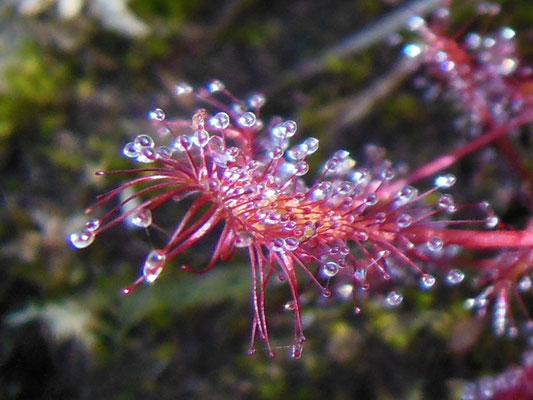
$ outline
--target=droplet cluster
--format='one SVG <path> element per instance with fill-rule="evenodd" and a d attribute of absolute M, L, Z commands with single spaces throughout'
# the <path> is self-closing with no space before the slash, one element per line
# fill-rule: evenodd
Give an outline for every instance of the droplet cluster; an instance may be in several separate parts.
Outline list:
<path fill-rule="evenodd" d="M 141 133 L 123 147 L 123 155 L 141 164 L 151 164 L 145 169 L 118 172 L 123 174 L 145 172 L 98 198 L 90 212 L 115 199 L 120 202 L 101 219 L 89 221 L 83 230 L 70 236 L 71 243 L 78 248 L 88 247 L 98 234 L 121 222 L 145 229 L 152 227 L 156 210 L 163 204 L 196 195 L 181 221 L 170 234 L 167 243 L 148 254 L 143 264 L 140 277 L 123 292 L 130 293 L 138 284 L 155 282 L 168 264 L 217 226 L 224 226 L 206 271 L 211 269 L 219 259 L 226 259 L 238 248 L 249 253 L 254 282 L 252 334 L 269 344 L 262 289 L 273 275 L 290 285 L 291 300 L 286 308 L 294 312 L 296 320 L 293 356 L 298 359 L 305 340 L 300 306 L 298 269 L 318 288 L 323 297 L 338 296 L 343 298 L 367 291 L 373 285 L 387 288 L 383 298 L 386 306 L 395 308 L 403 302 L 403 294 L 392 286 L 392 279 L 408 275 L 416 276 L 422 289 L 428 290 L 435 286 L 439 277 L 425 270 L 427 260 L 445 257 L 446 242 L 434 226 L 443 227 L 457 208 L 451 194 L 443 193 L 454 185 L 456 178 L 450 174 L 438 175 L 432 188 L 422 193 L 411 185 L 397 186 L 398 172 L 385 156 L 384 148 L 369 144 L 364 151 L 365 162 L 359 166 L 348 151 L 340 150 L 332 154 L 318 169 L 318 180 L 305 178 L 310 169 L 308 158 L 319 149 L 317 138 L 307 138 L 291 143 L 298 130 L 297 123 L 290 119 L 275 118 L 265 122 L 259 116 L 266 99 L 260 94 L 253 94 L 244 102 L 229 93 L 222 82 L 214 80 L 197 90 L 182 82 L 175 87 L 176 96 L 192 96 L 213 106 L 214 110 L 197 109 L 190 120 L 171 120 L 160 107 L 153 109 L 148 115 L 164 145 L 158 147 L 150 135 Z M 465 274 L 454 268 L 443 278 L 448 285 L 460 284 Z M 427 197 L 433 194 L 439 199 L 431 205 Z M 183 265 L 182 270 L 194 270 Z"/>

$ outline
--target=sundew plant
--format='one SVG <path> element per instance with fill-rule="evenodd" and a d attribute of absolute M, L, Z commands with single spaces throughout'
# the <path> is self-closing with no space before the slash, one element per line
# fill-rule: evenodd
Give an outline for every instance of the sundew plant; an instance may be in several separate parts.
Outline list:
<path fill-rule="evenodd" d="M 364 312 L 368 298 L 379 299 L 384 308 L 402 307 L 404 289 L 414 286 L 425 292 L 439 286 L 474 285 L 478 294 L 465 300 L 465 306 L 491 326 L 495 335 L 514 337 L 531 334 L 529 309 L 522 295 L 532 289 L 533 251 L 533 220 L 529 220 L 519 229 L 502 222 L 490 204 L 491 199 L 457 203 L 452 192 L 463 185 L 476 186 L 476 182 L 460 182 L 448 169 L 464 159 L 491 148 L 494 156 L 491 168 L 509 168 L 520 178 L 515 190 L 521 192 L 525 208 L 531 213 L 533 177 L 529 160 L 522 156 L 516 137 L 525 131 L 533 120 L 533 70 L 520 57 L 517 42 L 519 34 L 510 27 L 488 27 L 483 30 L 451 32 L 449 7 L 444 7 L 427 17 L 413 13 L 408 19 L 402 56 L 412 69 L 420 92 L 430 101 L 438 100 L 454 104 L 458 110 L 456 117 L 457 142 L 452 152 L 441 154 L 434 148 L 434 159 L 422 165 L 396 164 L 386 158 L 386 147 L 368 143 L 357 161 L 347 150 L 336 150 L 320 163 L 311 162 L 320 146 L 319 140 L 307 136 L 292 119 L 263 115 L 265 96 L 257 92 L 242 100 L 215 79 L 197 87 L 178 82 L 173 89 L 177 102 L 194 105 L 189 117 L 176 118 L 157 107 L 148 113 L 156 135 L 141 133 L 123 147 L 122 154 L 136 166 L 126 170 L 96 171 L 96 175 L 121 177 L 124 183 L 99 196 L 86 212 L 91 216 L 83 229 L 70 235 L 70 241 L 75 248 L 86 248 L 108 230 L 130 225 L 164 233 L 165 240 L 154 246 L 141 263 L 141 275 L 122 291 L 135 297 L 134 289 L 143 284 L 154 285 L 167 268 L 181 268 L 184 273 L 204 274 L 215 268 L 228 268 L 223 264 L 239 253 L 248 257 L 251 280 L 251 333 L 250 354 L 255 353 L 258 341 L 264 342 L 269 356 L 275 357 L 269 330 L 268 293 L 271 286 L 282 284 L 288 294 L 285 309 L 293 314 L 292 356 L 300 359 L 306 340 L 302 310 L 316 306 L 305 297 L 310 292 L 323 297 L 352 303 L 354 318 Z M 532 353 L 526 352 L 522 365 L 465 387 L 462 398 L 533 398 Z M 206 265 L 183 265 L 179 258 L 198 243 L 214 240 L 214 246 Z M 182 216 L 171 224 L 159 225 L 157 217 L 160 207 L 181 207 L 187 204 Z M 498 11 L 497 5 L 478 3 L 479 14 L 491 14 Z"/>

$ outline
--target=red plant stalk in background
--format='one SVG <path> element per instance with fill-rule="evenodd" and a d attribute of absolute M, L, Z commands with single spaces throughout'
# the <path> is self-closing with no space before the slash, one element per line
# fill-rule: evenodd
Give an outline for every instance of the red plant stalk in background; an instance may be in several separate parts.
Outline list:
<path fill-rule="evenodd" d="M 499 222 L 486 203 L 470 207 L 482 208 L 485 214 L 478 220 L 449 220 L 449 215 L 461 209 L 450 194 L 440 194 L 435 204 L 428 204 L 428 196 L 449 188 L 456 182 L 452 174 L 437 176 L 434 187 L 423 193 L 408 185 L 397 187 L 398 178 L 390 162 L 383 158 L 383 150 L 375 146 L 367 146 L 367 165 L 359 167 L 346 151 L 337 151 L 323 166 L 313 184 L 303 180 L 309 169 L 306 158 L 316 151 L 319 144 L 316 138 L 308 138 L 291 147 L 289 143 L 297 130 L 296 122 L 274 118 L 266 125 L 259 119 L 264 97 L 258 94 L 250 97 L 246 103 L 239 101 L 218 81 L 213 81 L 196 91 L 184 83 L 176 86 L 177 95 L 194 95 L 213 110 L 198 109 L 190 121 L 166 119 L 161 108 L 149 114 L 160 131 L 172 137 L 172 144 L 156 148 L 151 137 L 141 134 L 125 146 L 124 154 L 140 163 L 153 164 L 145 168 L 121 171 L 97 172 L 98 175 L 136 175 L 132 179 L 98 198 L 97 203 L 88 209 L 88 214 L 120 197 L 120 202 L 100 218 L 89 221 L 83 231 L 70 235 L 71 243 L 78 248 L 88 247 L 97 235 L 124 221 L 129 221 L 142 228 L 152 224 L 152 212 L 164 204 L 195 194 L 195 199 L 162 248 L 153 250 L 147 255 L 140 277 L 123 292 L 127 294 L 140 284 L 155 282 L 166 265 L 200 240 L 217 226 L 222 228 L 210 262 L 202 271 L 183 266 L 183 270 L 198 273 L 208 272 L 220 260 L 229 260 L 237 248 L 245 249 L 249 255 L 252 279 L 252 301 L 253 315 L 250 353 L 254 352 L 256 337 L 265 341 L 272 356 L 265 306 L 267 285 L 274 277 L 287 282 L 292 300 L 287 305 L 295 314 L 293 357 L 300 357 L 304 340 L 299 288 L 302 280 L 310 281 L 326 296 L 352 297 L 358 313 L 356 294 L 382 282 L 398 279 L 408 271 L 419 276 L 422 289 L 432 287 L 436 280 L 428 268 L 439 269 L 449 284 L 458 284 L 465 275 L 451 265 L 451 257 L 445 250 L 455 244 L 468 249 L 508 248 L 520 251 L 533 246 L 533 231 L 496 231 L 455 229 L 462 225 L 479 225 L 494 228 Z M 385 297 L 386 305 L 395 306 L 402 302 L 402 294 L 391 289 Z M 138 185 L 138 191 L 123 197 Z M 504 314 L 504 325 L 510 321 Z"/>

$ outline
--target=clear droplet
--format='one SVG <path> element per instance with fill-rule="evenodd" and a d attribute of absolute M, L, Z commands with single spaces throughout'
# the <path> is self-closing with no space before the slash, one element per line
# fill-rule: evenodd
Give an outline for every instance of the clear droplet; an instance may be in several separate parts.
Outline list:
<path fill-rule="evenodd" d="M 492 216 L 488 216 L 485 220 L 485 223 L 486 227 L 491 229 L 497 226 L 499 222 L 499 218 L 497 216 L 493 215 L 490 215 Z"/>
<path fill-rule="evenodd" d="M 298 176 L 302 176 L 306 174 L 309 170 L 309 165 L 307 162 L 303 161 L 300 161 L 295 164 L 295 175 Z"/>
<path fill-rule="evenodd" d="M 204 147 L 208 144 L 210 136 L 208 132 L 204 129 L 200 129 L 195 132 L 192 137 L 192 141 L 195 145 L 200 147 Z"/>
<path fill-rule="evenodd" d="M 172 145 L 173 148 L 178 151 L 183 152 L 192 148 L 192 143 L 189 137 L 185 135 L 182 135 L 176 139 Z"/>
<path fill-rule="evenodd" d="M 519 291 L 524 292 L 529 291 L 531 288 L 533 283 L 531 279 L 528 275 L 521 277 L 520 280 L 518 282 L 518 287 Z"/>
<path fill-rule="evenodd" d="M 123 153 L 126 157 L 133 158 L 137 157 L 138 155 L 138 150 L 134 142 L 130 142 L 126 144 L 123 149 Z"/>
<path fill-rule="evenodd" d="M 353 190 L 354 185 L 352 182 L 348 181 L 343 181 L 339 186 L 337 190 L 339 194 L 347 195 L 348 194 Z"/>
<path fill-rule="evenodd" d="M 329 172 L 333 172 L 339 167 L 339 163 L 338 159 L 334 158 L 331 158 L 326 162 L 324 166 L 325 170 Z"/>
<path fill-rule="evenodd" d="M 390 168 L 384 168 L 380 173 L 380 178 L 384 180 L 390 181 L 390 180 L 394 179 L 395 175 L 395 173 L 394 169 Z"/>
<path fill-rule="evenodd" d="M 253 127 L 257 121 L 256 116 L 253 112 L 246 112 L 239 116 L 238 121 L 239 125 L 243 127 Z"/>
<path fill-rule="evenodd" d="M 285 240 L 280 238 L 277 238 L 272 241 L 272 245 L 271 247 L 273 251 L 277 252 L 281 252 L 284 250 L 285 246 Z"/>
<path fill-rule="evenodd" d="M 334 277 L 339 271 L 339 265 L 335 262 L 328 262 L 324 264 L 323 268 L 324 274 L 328 277 Z"/>
<path fill-rule="evenodd" d="M 92 232 L 96 231 L 100 226 L 100 221 L 97 219 L 92 219 L 88 221 L 87 221 L 85 225 L 85 229 Z"/>
<path fill-rule="evenodd" d="M 366 280 L 367 272 L 366 268 L 362 267 L 360 267 L 355 270 L 354 275 L 355 279 L 356 279 L 361 282 Z"/>
<path fill-rule="evenodd" d="M 292 300 L 287 302 L 286 302 L 283 307 L 285 311 L 294 311 L 296 308 L 296 303 Z"/>
<path fill-rule="evenodd" d="M 275 160 L 280 158 L 283 156 L 284 152 L 282 148 L 278 146 L 275 146 L 270 152 L 270 157 Z"/>
<path fill-rule="evenodd" d="M 77 249 L 85 248 L 92 244 L 94 242 L 95 236 L 94 232 L 93 231 L 88 229 L 81 230 L 83 231 L 72 233 L 70 236 L 70 241 L 74 247 L 79 248 Z"/>
<path fill-rule="evenodd" d="M 213 128 L 217 129 L 222 130 L 228 127 L 230 123 L 230 118 L 228 114 L 224 112 L 219 112 L 209 119 L 209 123 Z"/>
<path fill-rule="evenodd" d="M 369 236 L 367 232 L 362 230 L 360 230 L 356 232 L 355 231 L 354 236 L 356 240 L 364 242 L 364 241 L 368 240 Z"/>
<path fill-rule="evenodd" d="M 299 342 L 292 346 L 291 353 L 291 357 L 295 359 L 300 359 L 302 355 L 303 348 L 303 344 Z"/>
<path fill-rule="evenodd" d="M 319 140 L 313 137 L 312 137 L 305 139 L 304 144 L 307 146 L 308 150 L 308 154 L 310 154 L 314 153 L 318 150 L 319 146 Z"/>
<path fill-rule="evenodd" d="M 161 146 L 156 149 L 157 157 L 163 159 L 167 160 L 171 158 L 173 153 L 173 150 L 170 148 L 166 146 Z"/>
<path fill-rule="evenodd" d="M 235 236 L 234 243 L 235 247 L 244 248 L 242 247 L 247 247 L 251 245 L 253 241 L 253 236 L 251 233 L 247 232 L 237 232 Z"/>
<path fill-rule="evenodd" d="M 420 285 L 422 289 L 428 289 L 432 287 L 435 284 L 436 280 L 434 276 L 429 274 L 423 274 L 420 280 Z"/>
<path fill-rule="evenodd" d="M 159 121 L 160 122 L 165 120 L 165 112 L 160 108 L 156 108 L 149 113 L 149 118 L 155 121 Z"/>
<path fill-rule="evenodd" d="M 453 269 L 448 272 L 448 273 L 446 277 L 446 281 L 451 285 L 456 285 L 460 283 L 464 280 L 465 275 L 464 274 L 461 270 L 457 269 Z"/>
<path fill-rule="evenodd" d="M 157 154 L 155 150 L 155 149 L 148 147 L 142 149 L 136 159 L 138 162 L 145 163 L 150 163 L 154 162 L 157 158 Z"/>
<path fill-rule="evenodd" d="M 181 83 L 176 84 L 174 89 L 174 93 L 178 96 L 187 95 L 191 93 L 192 93 L 193 89 L 190 85 L 184 82 L 179 82 Z"/>
<path fill-rule="evenodd" d="M 294 146 L 287 151 L 287 157 L 295 161 L 299 161 L 304 159 L 307 155 L 307 151 L 308 151 L 307 145 L 305 145 L 304 143 Z"/>
<path fill-rule="evenodd" d="M 206 86 L 207 90 L 211 93 L 215 93 L 221 91 L 225 89 L 225 86 L 221 81 L 217 80 L 211 80 Z"/>
<path fill-rule="evenodd" d="M 141 209 L 135 213 L 131 216 L 130 220 L 132 224 L 138 227 L 145 228 L 149 227 L 152 223 L 152 214 L 150 210 L 148 209 Z"/>
<path fill-rule="evenodd" d="M 412 218 L 411 215 L 403 213 L 398 216 L 397 221 L 396 221 L 399 228 L 404 229 L 410 226 L 412 222 Z"/>
<path fill-rule="evenodd" d="M 420 45 L 412 43 L 405 45 L 402 51 L 403 55 L 410 58 L 414 58 L 421 54 L 422 53 L 422 49 Z"/>
<path fill-rule="evenodd" d="M 138 135 L 135 139 L 133 143 L 138 152 L 145 148 L 153 148 L 154 146 L 154 142 L 152 138 L 148 135 L 142 134 L 143 135 Z"/>
<path fill-rule="evenodd" d="M 457 209 L 456 208 L 455 202 L 453 198 L 450 194 L 445 194 L 440 197 L 437 203 L 438 208 L 439 208 L 446 211 L 447 212 L 453 212 Z"/>
<path fill-rule="evenodd" d="M 163 269 L 166 258 L 165 254 L 160 251 L 156 250 L 152 250 L 148 255 L 144 263 L 143 268 L 143 275 L 146 282 L 151 283 L 155 282 L 161 273 Z"/>
<path fill-rule="evenodd" d="M 382 224 L 386 221 L 387 217 L 387 214 L 384 212 L 378 212 L 377 214 L 376 212 L 374 219 L 377 224 Z"/>
<path fill-rule="evenodd" d="M 262 107 L 265 103 L 266 100 L 264 95 L 259 93 L 257 93 L 250 96 L 247 101 L 248 105 L 252 108 L 256 109 Z"/>
<path fill-rule="evenodd" d="M 445 174 L 447 175 L 443 175 L 439 176 L 435 179 L 434 184 L 436 187 L 445 188 L 449 188 L 453 186 L 454 185 L 456 181 L 456 177 L 452 174 Z"/>
<path fill-rule="evenodd" d="M 444 244 L 442 239 L 438 237 L 434 237 L 429 240 L 428 240 L 426 244 L 429 250 L 433 252 L 437 252 L 441 250 L 443 248 L 443 244 Z"/>
<path fill-rule="evenodd" d="M 300 243 L 299 243 L 298 239 L 290 237 L 286 239 L 285 240 L 285 248 L 290 251 L 293 251 L 297 249 Z"/>
<path fill-rule="evenodd" d="M 374 193 L 369 193 L 366 197 L 364 201 L 368 206 L 372 206 L 378 203 L 378 196 Z"/>
<path fill-rule="evenodd" d="M 286 135 L 287 138 L 293 137 L 297 130 L 297 126 L 296 122 L 291 120 L 288 120 L 282 123 L 282 124 L 285 129 Z"/>
<path fill-rule="evenodd" d="M 403 300 L 403 296 L 399 293 L 395 291 L 392 291 L 387 294 L 386 298 L 386 302 L 388 306 L 395 307 L 399 305 L 400 305 Z"/>

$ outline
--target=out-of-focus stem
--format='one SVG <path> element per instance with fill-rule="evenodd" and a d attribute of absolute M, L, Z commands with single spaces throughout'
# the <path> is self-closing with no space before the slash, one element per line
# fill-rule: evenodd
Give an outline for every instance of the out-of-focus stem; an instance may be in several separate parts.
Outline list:
<path fill-rule="evenodd" d="M 405 179 L 399 180 L 384 191 L 382 193 L 385 197 L 397 191 L 405 185 L 417 182 L 433 175 L 447 168 L 464 157 L 496 141 L 509 133 L 515 129 L 533 121 L 533 111 L 528 111 L 506 124 L 498 126 L 492 129 L 478 138 L 446 154 L 441 156 L 410 173 Z"/>
<path fill-rule="evenodd" d="M 423 16 L 445 4 L 449 0 L 415 0 L 399 8 L 388 15 L 380 19 L 379 22 L 357 31 L 343 40 L 335 46 L 328 49 L 314 59 L 304 61 L 298 65 L 279 80 L 275 87 L 269 90 L 269 94 L 296 81 L 310 77 L 326 69 L 329 62 L 333 59 L 338 60 L 346 58 L 359 52 L 382 40 L 391 34 L 403 28 L 410 16 L 417 15 Z"/>

